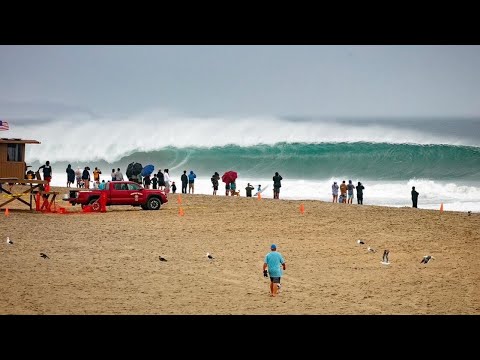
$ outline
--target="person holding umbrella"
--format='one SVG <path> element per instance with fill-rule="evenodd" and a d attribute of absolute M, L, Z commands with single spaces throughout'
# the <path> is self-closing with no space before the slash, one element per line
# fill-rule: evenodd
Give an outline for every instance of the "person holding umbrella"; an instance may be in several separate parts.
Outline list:
<path fill-rule="evenodd" d="M 234 171 L 226 171 L 222 177 L 222 181 L 226 183 L 225 187 L 226 191 L 226 196 L 228 196 L 230 192 L 231 186 L 231 184 L 233 181 L 234 183 L 237 178 L 237 173 Z M 233 193 L 232 191 L 232 195 L 233 197 Z"/>

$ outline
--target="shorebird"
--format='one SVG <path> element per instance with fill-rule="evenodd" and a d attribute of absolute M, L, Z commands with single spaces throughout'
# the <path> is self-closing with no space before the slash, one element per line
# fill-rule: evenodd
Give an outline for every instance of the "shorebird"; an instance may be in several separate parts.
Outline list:
<path fill-rule="evenodd" d="M 13 244 L 13 240 L 12 242 L 8 236 L 6 242 L 8 242 L 6 243 L 10 245 Z"/>
<path fill-rule="evenodd" d="M 364 244 L 366 243 L 362 240 L 357 240 L 357 243 L 360 244 Z"/>
<path fill-rule="evenodd" d="M 168 260 L 164 258 L 165 257 L 159 256 L 159 260 L 162 261 L 166 262 Z"/>
<path fill-rule="evenodd" d="M 40 253 L 40 256 L 45 259 L 49 259 L 48 255 L 44 253 Z"/>
<path fill-rule="evenodd" d="M 436 259 L 433 256 L 427 255 L 426 256 L 425 255 L 421 261 L 421 263 L 427 264 L 431 259 Z"/>
<path fill-rule="evenodd" d="M 390 264 L 389 261 L 388 257 L 389 253 L 389 250 L 384 250 L 382 261 L 381 263 L 386 265 Z"/>
<path fill-rule="evenodd" d="M 215 258 L 209 253 L 206 254 L 206 255 L 208 259 L 212 260 Z"/>
<path fill-rule="evenodd" d="M 370 247 L 369 247 L 366 249 L 370 252 L 376 252 L 376 250 Z"/>

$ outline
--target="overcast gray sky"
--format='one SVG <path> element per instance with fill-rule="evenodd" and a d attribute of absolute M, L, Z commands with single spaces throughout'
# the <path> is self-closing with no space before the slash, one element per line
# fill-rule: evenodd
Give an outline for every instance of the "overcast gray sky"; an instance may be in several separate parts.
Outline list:
<path fill-rule="evenodd" d="M 126 115 L 154 109 L 163 109 L 196 116 L 255 115 L 340 117 L 469 116 L 480 117 L 480 46 L 257 46 L 0 46 L 0 118 L 15 116 L 38 116 L 77 111 L 103 115 L 121 114 Z"/>

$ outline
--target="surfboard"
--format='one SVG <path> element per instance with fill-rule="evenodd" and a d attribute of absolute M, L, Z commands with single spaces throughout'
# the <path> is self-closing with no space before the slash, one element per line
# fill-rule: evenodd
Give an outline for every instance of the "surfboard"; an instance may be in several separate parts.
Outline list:
<path fill-rule="evenodd" d="M 266 190 L 269 186 L 270 185 L 266 185 L 260 192 L 257 192 L 252 196 L 257 196 L 258 194 L 258 193 L 262 194 L 261 193 Z"/>

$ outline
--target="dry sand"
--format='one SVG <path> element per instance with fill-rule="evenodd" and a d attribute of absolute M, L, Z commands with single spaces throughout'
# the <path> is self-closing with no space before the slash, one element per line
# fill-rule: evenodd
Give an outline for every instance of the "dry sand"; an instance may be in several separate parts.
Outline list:
<path fill-rule="evenodd" d="M 178 194 L 169 194 L 169 202 L 158 211 L 148 211 L 126 206 L 109 207 L 107 213 L 82 214 L 78 206 L 70 207 L 67 215 L 29 212 L 21 203 L 11 204 L 9 217 L 0 212 L 0 314 L 480 314 L 480 215 L 417 209 L 334 204 L 317 201 L 295 201 L 198 195 L 182 195 L 183 217 L 179 216 Z M 282 277 L 283 291 L 275 298 L 269 297 L 269 280 L 262 275 L 263 261 L 271 243 L 276 243 L 286 262 L 287 269 Z M 390 249 L 390 266 L 380 265 L 383 249 Z M 419 263 L 427 253 L 437 258 L 426 265 Z M 207 259 L 206 252 L 214 254 L 214 262 Z M 12 246 L 6 243 L 7 235 L 15 242 Z M 47 253 L 50 259 L 41 259 L 40 252 Z M 368 253 L 367 246 L 375 248 L 377 253 Z M 304 216 L 298 211 L 302 203 L 305 209 Z M 366 245 L 357 245 L 358 238 L 364 240 Z M 169 261 L 159 262 L 160 254 Z M 67 188 L 56 188 L 63 194 Z"/>

